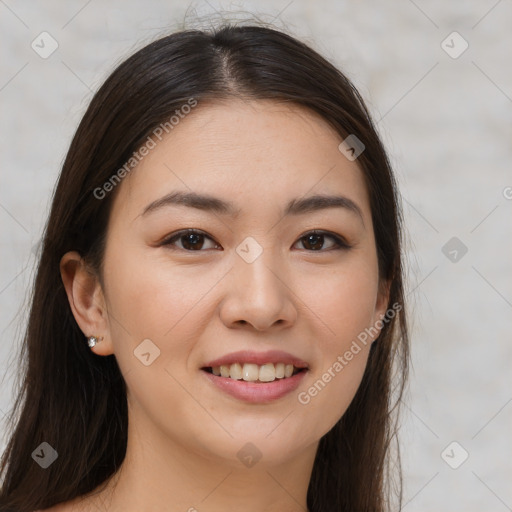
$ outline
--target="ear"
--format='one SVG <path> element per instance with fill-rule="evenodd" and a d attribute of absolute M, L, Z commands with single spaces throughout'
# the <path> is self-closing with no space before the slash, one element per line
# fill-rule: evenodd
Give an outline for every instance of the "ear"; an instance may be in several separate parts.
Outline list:
<path fill-rule="evenodd" d="M 376 341 L 377 337 L 379 336 L 382 329 L 386 322 L 382 320 L 389 308 L 389 304 L 391 281 L 387 280 L 380 280 L 379 285 L 373 321 L 374 330 L 378 331 L 374 337 L 373 336 L 373 341 Z"/>
<path fill-rule="evenodd" d="M 97 275 L 84 261 L 78 252 L 73 251 L 67 253 L 61 258 L 60 265 L 61 276 L 73 315 L 85 337 L 93 336 L 104 337 L 101 341 L 90 349 L 98 355 L 108 355 L 113 354 L 113 346 L 109 328 L 108 315 L 105 298 Z"/>

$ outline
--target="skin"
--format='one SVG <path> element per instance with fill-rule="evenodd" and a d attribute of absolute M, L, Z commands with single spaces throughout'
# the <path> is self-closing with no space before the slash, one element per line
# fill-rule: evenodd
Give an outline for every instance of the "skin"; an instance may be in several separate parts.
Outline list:
<path fill-rule="evenodd" d="M 262 101 L 233 100 L 199 105 L 119 184 L 109 222 L 102 283 L 74 251 L 66 254 L 61 260 L 61 272 L 74 316 L 85 336 L 95 334 L 105 338 L 92 349 L 98 356 L 115 354 L 128 387 L 129 425 L 127 456 L 118 474 L 90 495 L 52 508 L 56 511 L 95 510 L 127 511 L 158 510 L 215 512 L 240 509 L 246 512 L 307 510 L 306 495 L 318 442 L 342 416 L 355 395 L 365 369 L 370 342 L 307 404 L 298 403 L 297 394 L 309 388 L 350 346 L 359 334 L 382 317 L 388 305 L 387 284 L 379 281 L 377 257 L 368 195 L 360 168 L 337 149 L 342 139 L 321 117 L 301 107 Z M 309 369 L 298 390 L 268 404 L 245 403 L 221 392 L 206 379 L 200 369 L 208 361 L 238 350 L 284 350 L 309 363 Z M 182 206 L 166 206 L 143 215 L 147 205 L 175 190 L 207 193 L 234 203 L 241 213 L 234 217 Z M 284 218 L 282 211 L 289 200 L 316 194 L 342 194 L 360 207 L 361 216 L 345 208 L 330 208 Z M 195 228 L 209 234 L 187 252 L 184 238 L 176 240 L 173 246 L 159 246 L 160 239 L 185 228 Z M 336 249 L 335 240 L 326 235 L 316 249 L 303 238 L 311 229 L 326 230 L 345 238 L 351 249 Z M 134 349 L 147 338 L 159 348 L 161 354 L 147 367 L 134 354 Z M 249 264 L 235 250 L 246 237 L 254 237 L 264 252 Z M 236 455 L 248 441 L 257 447 L 262 459 L 248 469 Z"/>

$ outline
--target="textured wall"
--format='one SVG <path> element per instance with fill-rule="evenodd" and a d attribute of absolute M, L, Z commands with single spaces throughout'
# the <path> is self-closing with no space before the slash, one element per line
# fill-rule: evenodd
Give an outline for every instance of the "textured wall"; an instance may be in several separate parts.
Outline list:
<path fill-rule="evenodd" d="M 15 377 L 13 362 L 25 316 L 23 306 L 35 263 L 35 250 L 48 209 L 51 193 L 71 136 L 93 92 L 121 58 L 157 36 L 177 27 L 184 20 L 209 19 L 217 8 L 236 13 L 260 13 L 264 19 L 294 32 L 340 66 L 356 83 L 370 107 L 391 155 L 401 188 L 408 231 L 409 297 L 413 305 L 412 372 L 401 431 L 404 457 L 406 511 L 497 512 L 512 510 L 511 473 L 511 447 L 512 392 L 510 384 L 512 313 L 511 243 L 512 209 L 511 137 L 512 133 L 512 5 L 510 0 L 452 2 L 432 1 L 360 2 L 287 0 L 235 3 L 159 1 L 47 1 L 43 3 L 3 0 L 0 4 L 1 70 L 0 78 L 1 166 L 0 207 L 1 236 L 0 311 L 2 378 L 0 405 L 2 415 L 12 404 L 11 387 Z M 58 47 L 52 55 L 47 54 L 56 40 Z"/>

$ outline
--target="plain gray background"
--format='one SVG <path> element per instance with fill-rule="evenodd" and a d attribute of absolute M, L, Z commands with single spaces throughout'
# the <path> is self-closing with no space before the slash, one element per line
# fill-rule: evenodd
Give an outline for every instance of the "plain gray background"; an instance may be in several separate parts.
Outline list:
<path fill-rule="evenodd" d="M 512 446 L 510 432 L 512 413 L 511 364 L 512 298 L 511 248 L 512 206 L 512 56 L 512 2 L 491 0 L 458 2 L 398 0 L 394 2 L 281 0 L 253 2 L 103 1 L 39 2 L 0 0 L 1 66 L 0 84 L 1 160 L 0 214 L 2 263 L 0 273 L 1 385 L 0 416 L 7 412 L 13 402 L 14 362 L 26 315 L 24 307 L 33 274 L 38 242 L 49 208 L 51 193 L 73 133 L 93 93 L 120 60 L 156 37 L 180 28 L 184 19 L 187 27 L 208 25 L 208 19 L 219 19 L 215 11 L 230 12 L 233 19 L 255 14 L 306 41 L 341 68 L 356 84 L 369 106 L 392 159 L 402 194 L 407 230 L 408 298 L 412 309 L 412 372 L 400 431 L 404 464 L 406 511 L 499 512 L 512 509 L 511 472 Z M 33 41 L 50 50 L 52 42 L 44 31 L 59 44 L 54 53 L 44 59 L 30 47 Z"/>

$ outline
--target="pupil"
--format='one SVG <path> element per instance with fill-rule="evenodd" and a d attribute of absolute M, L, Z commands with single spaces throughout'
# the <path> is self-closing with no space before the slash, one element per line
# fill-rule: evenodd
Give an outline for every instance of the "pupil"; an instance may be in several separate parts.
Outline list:
<path fill-rule="evenodd" d="M 197 244 L 199 244 L 199 240 L 202 235 L 200 235 L 192 233 L 192 234 L 185 235 L 185 241 L 184 246 L 188 248 L 197 248 L 195 249 L 199 248 L 194 246 Z"/>
<path fill-rule="evenodd" d="M 317 246 L 319 245 L 320 247 L 316 247 L 313 249 L 319 249 L 321 248 L 323 235 L 312 234 L 307 237 L 306 238 L 308 242 L 306 243 L 313 245 L 313 246 Z"/>

